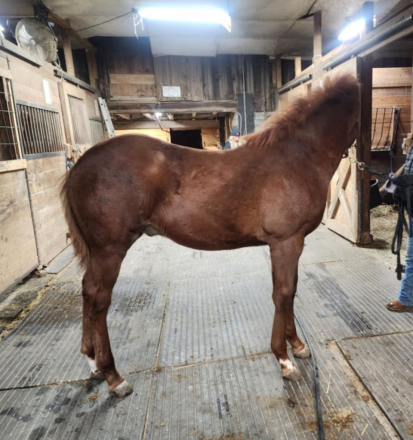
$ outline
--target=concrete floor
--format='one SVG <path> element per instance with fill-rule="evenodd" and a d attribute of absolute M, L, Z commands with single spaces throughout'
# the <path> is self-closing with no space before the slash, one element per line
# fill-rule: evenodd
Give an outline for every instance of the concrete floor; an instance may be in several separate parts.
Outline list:
<path fill-rule="evenodd" d="M 0 439 L 178 439 L 316 439 L 316 431 L 311 360 L 297 361 L 304 378 L 298 383 L 288 383 L 281 380 L 279 367 L 269 349 L 273 310 L 267 248 L 252 248 L 225 252 L 201 252 L 181 247 L 165 239 L 142 237 L 129 252 L 114 291 L 108 322 L 117 367 L 135 389 L 133 395 L 119 401 L 108 395 L 106 384 L 88 380 L 88 367 L 80 354 L 81 316 L 80 273 L 74 260 L 40 292 L 35 306 L 0 343 Z M 412 438 L 413 362 L 413 314 L 392 314 L 384 308 L 385 303 L 396 296 L 399 284 L 394 273 L 372 256 L 322 227 L 308 237 L 301 261 L 296 314 L 304 326 L 314 348 L 319 368 L 326 434 L 328 439 L 381 439 Z"/>

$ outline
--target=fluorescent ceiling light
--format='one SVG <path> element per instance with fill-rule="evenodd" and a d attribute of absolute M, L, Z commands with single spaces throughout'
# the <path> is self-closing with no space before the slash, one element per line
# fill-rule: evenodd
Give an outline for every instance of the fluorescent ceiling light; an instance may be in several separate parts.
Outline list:
<path fill-rule="evenodd" d="M 0 31 L 4 31 L 5 29 L 1 24 L 0 27 Z"/>
<path fill-rule="evenodd" d="M 158 118 L 162 116 L 162 113 L 158 112 L 156 112 L 155 114 L 156 115 L 154 116 Z"/>
<path fill-rule="evenodd" d="M 157 20 L 168 21 L 185 22 L 208 23 L 217 23 L 223 25 L 230 33 L 231 29 L 231 18 L 225 11 L 214 8 L 179 8 L 157 7 L 148 7 L 139 9 L 139 14 L 142 18 L 150 20 Z"/>
<path fill-rule="evenodd" d="M 346 41 L 352 39 L 357 36 L 364 30 L 365 26 L 365 22 L 362 18 L 358 20 L 354 21 L 347 25 L 337 38 L 342 41 Z"/>

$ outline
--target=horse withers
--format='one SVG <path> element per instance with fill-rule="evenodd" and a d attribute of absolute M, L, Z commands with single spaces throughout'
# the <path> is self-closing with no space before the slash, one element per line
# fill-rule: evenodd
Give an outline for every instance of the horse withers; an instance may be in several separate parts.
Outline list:
<path fill-rule="evenodd" d="M 83 322 L 81 352 L 86 356 L 91 368 L 91 377 L 105 379 L 112 394 L 120 398 L 131 393 L 132 389 L 116 370 L 110 345 L 106 319 L 113 289 L 127 251 L 142 234 L 164 236 L 184 246 L 202 250 L 227 250 L 249 246 L 270 245 L 275 311 L 270 347 L 280 364 L 283 378 L 293 380 L 301 378 L 300 371 L 287 355 L 287 341 L 291 344 L 294 357 L 305 358 L 311 354 L 296 334 L 293 305 L 296 290 L 298 262 L 304 246 L 304 238 L 321 224 L 329 183 L 346 149 L 350 147 L 357 135 L 360 107 L 359 84 L 352 75 L 341 75 L 332 80 L 326 79 L 324 86 L 295 101 L 283 113 L 277 113 L 267 120 L 263 130 L 248 137 L 245 144 L 234 150 L 222 151 L 202 151 L 171 144 L 142 135 L 125 135 L 105 140 L 85 153 L 69 173 L 62 190 L 65 213 L 76 254 L 85 271 L 83 278 Z"/>

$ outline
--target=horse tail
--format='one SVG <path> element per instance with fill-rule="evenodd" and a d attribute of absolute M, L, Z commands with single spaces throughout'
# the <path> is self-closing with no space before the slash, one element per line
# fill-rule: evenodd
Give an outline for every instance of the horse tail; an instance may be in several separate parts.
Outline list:
<path fill-rule="evenodd" d="M 64 213 L 69 230 L 70 237 L 75 251 L 75 254 L 78 258 L 81 267 L 86 270 L 90 264 L 90 250 L 84 235 L 74 212 L 68 192 L 70 173 L 72 172 L 69 172 L 65 179 L 60 195 L 64 211 Z"/>

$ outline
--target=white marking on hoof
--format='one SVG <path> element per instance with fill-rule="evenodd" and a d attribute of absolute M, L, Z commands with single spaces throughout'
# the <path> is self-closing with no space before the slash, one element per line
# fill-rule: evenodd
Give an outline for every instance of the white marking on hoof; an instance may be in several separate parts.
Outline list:
<path fill-rule="evenodd" d="M 97 380 L 103 380 L 104 378 L 103 374 L 97 369 L 96 361 L 93 359 L 87 356 L 86 357 L 87 361 L 90 367 L 91 372 L 90 375 L 91 378 Z"/>
<path fill-rule="evenodd" d="M 294 381 L 299 380 L 302 376 L 302 375 L 299 369 L 288 359 L 286 360 L 280 360 L 281 369 L 282 371 L 282 375 L 283 379 L 288 379 L 286 380 Z"/>
<path fill-rule="evenodd" d="M 133 389 L 126 380 L 122 380 L 124 381 L 113 390 L 109 393 L 118 398 L 121 398 L 130 395 L 133 391 Z"/>
<path fill-rule="evenodd" d="M 310 357 L 311 355 L 310 351 L 307 345 L 305 345 L 303 349 L 296 353 L 294 353 L 294 355 L 296 358 L 305 359 Z"/>

